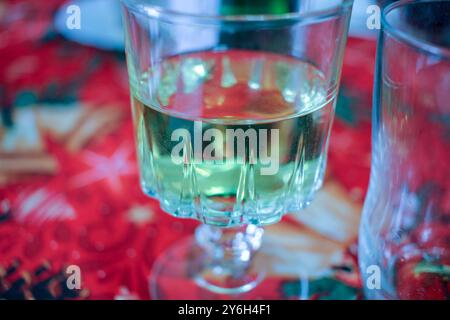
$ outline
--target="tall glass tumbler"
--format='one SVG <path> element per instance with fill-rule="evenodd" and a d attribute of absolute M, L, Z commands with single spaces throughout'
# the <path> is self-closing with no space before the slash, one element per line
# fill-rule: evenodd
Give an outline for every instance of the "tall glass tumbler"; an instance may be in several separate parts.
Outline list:
<path fill-rule="evenodd" d="M 276 14 L 267 11 L 273 1 L 263 1 L 263 6 L 230 0 L 123 0 L 127 61 L 141 184 L 144 192 L 159 201 L 163 210 L 176 217 L 197 219 L 202 223 L 197 229 L 193 238 L 181 241 L 158 258 L 153 268 L 150 283 L 152 298 L 186 298 L 186 289 L 200 297 L 212 297 L 211 292 L 227 296 L 246 292 L 259 293 L 254 289 L 264 277 L 264 263 L 254 263 L 254 255 L 260 246 L 263 232 L 262 226 L 278 222 L 285 213 L 299 211 L 310 203 L 316 191 L 321 187 L 325 170 L 328 139 L 333 116 L 352 4 L 352 0 L 311 1 L 283 1 L 283 6 L 276 5 Z"/>
<path fill-rule="evenodd" d="M 365 202 L 360 230 L 359 251 L 360 264 L 366 296 L 373 299 L 450 299 L 450 1 L 401 1 L 385 8 L 382 14 L 382 29 L 379 38 L 374 96 L 372 151 L 372 164 L 369 190 Z"/>

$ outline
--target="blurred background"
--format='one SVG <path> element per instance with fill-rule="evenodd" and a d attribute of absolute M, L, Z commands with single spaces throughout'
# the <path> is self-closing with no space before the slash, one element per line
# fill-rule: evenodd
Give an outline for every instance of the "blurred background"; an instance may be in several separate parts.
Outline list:
<path fill-rule="evenodd" d="M 59 0 L 3 0 L 0 6 L 0 298 L 91 299 L 149 299 L 148 276 L 155 258 L 175 240 L 192 234 L 197 222 L 174 219 L 162 212 L 157 202 L 142 195 L 138 181 L 133 138 L 128 85 L 119 2 L 114 0 L 84 0 L 70 2 Z M 262 253 L 271 259 L 270 276 L 264 283 L 266 299 L 361 299 L 360 279 L 357 267 L 356 246 L 359 217 L 369 178 L 370 160 L 370 123 L 372 85 L 377 31 L 367 29 L 368 8 L 374 1 L 356 0 L 344 62 L 342 81 L 330 143 L 326 183 L 311 206 L 299 216 L 286 216 L 281 223 L 267 227 Z M 71 265 L 79 266 L 82 273 L 81 290 L 69 290 L 66 285 L 66 268 Z M 67 19 L 74 4 L 80 9 L 81 28 L 68 28 Z M 265 1 L 252 3 L 265 4 L 275 12 L 284 1 Z M 195 287 L 185 284 L 187 298 Z M 279 276 L 290 277 L 291 281 L 279 281 Z"/>

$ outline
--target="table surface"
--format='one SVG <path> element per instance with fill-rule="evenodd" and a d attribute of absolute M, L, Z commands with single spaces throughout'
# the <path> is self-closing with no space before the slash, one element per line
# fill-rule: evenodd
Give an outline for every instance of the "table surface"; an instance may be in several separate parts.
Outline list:
<path fill-rule="evenodd" d="M 123 53 L 107 52 L 69 42 L 56 33 L 51 19 L 62 1 L 8 1 L 0 3 L 0 107 L 2 118 L 0 129 L 0 272 L 0 283 L 17 284 L 13 291 L 0 288 L 0 297 L 34 298 L 131 299 L 149 299 L 148 278 L 154 259 L 176 240 L 191 235 L 197 223 L 173 218 L 163 212 L 156 202 L 143 195 L 139 186 L 134 149 L 126 67 Z M 371 97 L 375 50 L 375 41 L 350 38 L 346 50 L 341 87 L 330 141 L 326 183 L 311 206 L 299 215 L 287 215 L 279 224 L 267 227 L 262 253 L 269 257 L 269 280 L 264 284 L 266 294 L 260 298 L 287 299 L 361 299 L 360 281 L 356 255 L 356 241 L 360 213 L 369 178 L 370 160 L 370 127 Z M 77 264 L 82 272 L 82 290 L 68 290 L 65 285 L 66 267 Z M 193 291 L 186 289 L 186 299 Z"/>

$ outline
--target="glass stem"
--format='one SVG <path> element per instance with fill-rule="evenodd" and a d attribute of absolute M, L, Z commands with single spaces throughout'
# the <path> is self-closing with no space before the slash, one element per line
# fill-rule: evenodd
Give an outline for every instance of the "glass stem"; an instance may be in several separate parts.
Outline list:
<path fill-rule="evenodd" d="M 199 285 L 213 291 L 220 293 L 240 293 L 248 291 L 252 289 L 259 283 L 263 276 L 262 272 L 251 270 L 252 262 L 254 255 L 261 245 L 263 233 L 263 229 L 254 225 L 250 225 L 234 228 L 221 228 L 208 225 L 200 225 L 196 230 L 195 237 L 197 245 L 204 250 L 204 254 L 200 261 L 198 266 L 200 270 L 197 274 L 196 280 Z"/>

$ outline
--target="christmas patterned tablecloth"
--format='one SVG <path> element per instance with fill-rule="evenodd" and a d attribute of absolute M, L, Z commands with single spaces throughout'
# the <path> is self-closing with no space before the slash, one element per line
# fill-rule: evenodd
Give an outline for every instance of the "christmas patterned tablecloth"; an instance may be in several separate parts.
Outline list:
<path fill-rule="evenodd" d="M 73 43 L 58 35 L 53 27 L 53 16 L 63 1 L 57 0 L 40 1 L 0 1 L 0 298 L 149 299 L 148 279 L 154 259 L 178 239 L 192 235 L 197 222 L 172 218 L 161 210 L 157 202 L 143 195 L 138 180 L 133 138 L 127 74 L 124 54 L 120 52 L 107 52 Z M 368 183 L 370 163 L 370 115 L 375 46 L 374 40 L 349 38 L 346 51 L 341 88 L 330 142 L 326 182 L 311 206 L 300 215 L 288 215 L 278 224 L 267 227 L 262 252 L 268 257 L 270 281 L 264 283 L 267 294 L 260 298 L 287 299 L 361 299 L 360 281 L 356 255 L 356 241 L 361 207 Z M 67 266 L 78 265 L 83 274 L 81 290 L 69 290 L 65 284 Z M 186 298 L 190 298 L 190 288 L 186 287 Z M 299 282 L 299 265 L 303 277 Z M 290 279 L 277 282 L 277 277 Z"/>

